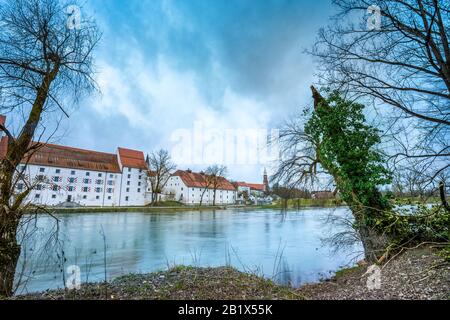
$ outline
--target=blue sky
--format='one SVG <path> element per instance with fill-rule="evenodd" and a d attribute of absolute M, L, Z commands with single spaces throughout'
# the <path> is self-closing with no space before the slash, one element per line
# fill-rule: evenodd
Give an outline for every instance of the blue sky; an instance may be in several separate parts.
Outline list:
<path fill-rule="evenodd" d="M 277 127 L 292 114 L 310 103 L 309 85 L 314 81 L 314 66 L 311 58 L 304 54 L 303 50 L 310 47 L 319 28 L 326 25 L 332 12 L 330 1 L 320 0 L 313 1 L 221 0 L 187 0 L 183 1 L 163 0 L 133 0 L 129 1 L 107 0 L 88 0 L 81 15 L 88 14 L 95 18 L 103 33 L 102 41 L 96 53 L 97 79 L 101 92 L 84 100 L 72 112 L 59 143 L 113 153 L 117 146 L 139 149 L 147 153 L 159 148 L 174 149 L 173 133 L 181 129 L 192 129 L 196 123 L 218 130 L 259 128 L 269 130 Z M 263 168 L 262 164 L 228 164 L 229 178 L 258 182 Z M 208 165 L 182 163 L 179 168 L 200 169 Z"/>

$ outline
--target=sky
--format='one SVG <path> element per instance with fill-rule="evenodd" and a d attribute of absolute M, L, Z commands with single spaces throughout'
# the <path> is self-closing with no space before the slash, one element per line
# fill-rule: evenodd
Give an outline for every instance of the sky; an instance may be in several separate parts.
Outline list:
<path fill-rule="evenodd" d="M 239 181 L 262 182 L 262 170 L 271 163 L 269 149 L 262 150 L 268 134 L 276 135 L 276 130 L 285 121 L 311 103 L 309 87 L 314 81 L 315 68 L 312 58 L 304 53 L 313 43 L 319 28 L 325 26 L 332 13 L 331 1 L 235 0 L 128 0 L 87 0 L 81 12 L 94 18 L 104 34 L 95 54 L 97 72 L 95 76 L 101 92 L 82 100 L 71 113 L 64 126 L 64 134 L 59 142 L 71 146 L 114 153 L 118 146 L 140 150 L 148 153 L 163 148 L 168 150 L 180 169 L 202 170 L 212 163 L 225 164 L 228 168 L 228 178 Z"/>

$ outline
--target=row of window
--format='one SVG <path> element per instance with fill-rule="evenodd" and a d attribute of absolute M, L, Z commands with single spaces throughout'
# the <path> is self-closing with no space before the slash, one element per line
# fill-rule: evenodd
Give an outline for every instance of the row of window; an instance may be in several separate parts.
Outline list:
<path fill-rule="evenodd" d="M 40 197 L 41 195 L 37 193 L 36 195 L 35 193 L 35 199 L 40 199 Z M 56 200 L 57 196 L 56 194 L 52 194 L 51 198 Z M 129 201 L 129 197 L 127 195 L 125 198 L 125 201 Z M 84 195 L 83 194 L 82 199 L 87 199 L 87 197 L 88 196 Z M 99 200 L 100 198 L 101 197 L 97 195 L 96 198 L 96 200 Z M 108 196 L 107 199 L 110 200 L 113 198 L 110 196 Z"/>
<path fill-rule="evenodd" d="M 58 191 L 62 189 L 62 187 L 57 185 L 52 185 L 48 187 L 48 188 L 53 191 Z M 72 192 L 77 190 L 77 187 L 75 186 L 70 185 L 65 187 L 66 190 Z M 36 185 L 35 189 L 39 191 L 43 190 L 47 187 L 46 186 L 39 184 L 37 185 Z M 91 191 L 91 187 L 83 186 L 85 187 L 81 187 L 81 191 L 84 192 L 89 192 Z M 22 191 L 24 187 L 24 184 L 20 183 L 16 186 L 18 191 Z M 103 188 L 99 187 L 97 187 L 93 190 L 98 193 L 103 191 Z M 114 193 L 114 188 L 107 188 L 107 193 Z M 141 193 L 141 188 L 138 188 L 136 192 Z M 130 188 L 126 188 L 126 193 L 130 192 Z"/>
<path fill-rule="evenodd" d="M 72 177 L 67 178 L 67 180 L 68 183 L 76 183 L 78 182 L 78 178 Z M 58 176 L 53 176 L 51 180 L 51 181 L 56 182 L 62 182 L 62 177 Z M 82 181 L 84 184 L 88 184 L 92 183 L 92 179 L 87 178 L 83 178 Z M 104 184 L 104 180 L 100 179 L 96 179 L 95 182 L 95 184 L 99 185 L 103 185 Z M 115 181 L 113 180 L 108 180 L 107 183 L 108 185 L 113 186 L 115 183 Z"/>
<path fill-rule="evenodd" d="M 46 168 L 44 167 L 40 167 L 39 170 L 40 173 L 42 173 L 46 172 Z M 55 173 L 57 174 L 61 173 L 61 169 L 55 169 Z M 71 170 L 70 174 L 72 175 L 76 175 L 76 170 Z M 86 176 L 90 176 L 90 173 L 92 172 L 86 171 L 85 174 Z M 98 176 L 101 177 L 102 175 L 102 173 L 98 173 Z M 112 174 L 110 174 L 110 177 L 112 178 L 115 176 Z M 131 168 L 128 168 L 128 172 L 131 172 Z M 139 173 L 142 173 L 142 169 L 139 169 Z M 129 173 L 128 175 L 129 179 L 131 176 Z M 24 166 L 22 166 L 22 169 L 24 169 Z"/>

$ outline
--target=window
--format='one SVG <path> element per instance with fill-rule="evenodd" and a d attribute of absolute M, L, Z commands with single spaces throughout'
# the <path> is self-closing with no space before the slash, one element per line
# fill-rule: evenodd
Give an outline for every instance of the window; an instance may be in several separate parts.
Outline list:
<path fill-rule="evenodd" d="M 19 190 L 23 190 L 24 185 L 22 183 L 18 183 L 20 184 L 17 184 L 17 189 Z"/>
<path fill-rule="evenodd" d="M 128 172 L 131 172 L 131 168 L 128 168 Z"/>
<path fill-rule="evenodd" d="M 112 186 L 113 184 L 114 186 L 114 181 L 113 180 L 109 180 L 108 183 L 108 185 Z"/>
<path fill-rule="evenodd" d="M 52 199 L 55 199 L 56 198 L 56 194 L 52 194 Z"/>
<path fill-rule="evenodd" d="M 128 174 L 128 179 L 132 178 L 131 177 L 131 174 Z"/>
<path fill-rule="evenodd" d="M 137 192 L 140 193 L 141 191 L 140 187 L 139 189 L 138 187 Z"/>
<path fill-rule="evenodd" d="M 39 185 L 36 185 L 36 190 L 42 190 L 43 189 L 41 184 L 37 184 Z"/>
<path fill-rule="evenodd" d="M 126 188 L 126 192 L 129 192 L 130 189 L 128 188 Z"/>
<path fill-rule="evenodd" d="M 90 176 L 90 172 L 86 172 L 86 176 Z"/>
<path fill-rule="evenodd" d="M 45 168 L 42 168 L 42 166 L 39 170 L 39 172 L 43 173 L 44 171 L 45 173 Z"/>
<path fill-rule="evenodd" d="M 96 189 L 95 187 L 95 192 L 99 193 L 102 192 L 102 188 L 98 187 Z"/>
<path fill-rule="evenodd" d="M 83 195 L 83 199 L 87 199 L 87 196 L 85 195 Z"/>
<path fill-rule="evenodd" d="M 76 171 L 72 170 L 71 173 L 71 175 L 75 175 L 76 173 Z"/>
<path fill-rule="evenodd" d="M 75 191 L 75 187 L 73 186 L 68 186 L 67 189 L 67 191 L 71 192 Z"/>
<path fill-rule="evenodd" d="M 35 199 L 39 199 L 40 198 L 40 194 L 35 194 Z"/>
<path fill-rule="evenodd" d="M 142 177 L 143 176 L 139 175 L 138 179 L 141 179 Z"/>
<path fill-rule="evenodd" d="M 130 181 L 127 181 L 127 185 L 129 186 L 130 185 Z"/>
<path fill-rule="evenodd" d="M 141 182 L 138 182 L 138 186 L 141 186 Z"/>
<path fill-rule="evenodd" d="M 89 192 L 89 187 L 82 187 L 82 192 Z"/>
<path fill-rule="evenodd" d="M 56 185 L 52 185 L 51 187 L 52 191 L 58 191 L 58 186 Z"/>
<path fill-rule="evenodd" d="M 142 169 L 139 169 L 139 173 L 142 173 Z"/>
<path fill-rule="evenodd" d="M 57 174 L 58 174 L 62 171 L 60 169 L 56 169 L 55 172 Z"/>
<path fill-rule="evenodd" d="M 71 183 L 75 183 L 76 182 L 76 178 L 70 177 L 72 178 L 68 178 L 68 182 Z"/>
<path fill-rule="evenodd" d="M 114 189 L 112 188 L 108 188 L 107 191 L 107 193 L 113 193 L 114 191 Z"/>
<path fill-rule="evenodd" d="M 98 177 L 102 177 L 102 173 L 98 173 Z"/>
<path fill-rule="evenodd" d="M 113 174 L 110 174 L 110 178 L 113 178 L 114 177 Z"/>
<path fill-rule="evenodd" d="M 37 180 L 42 181 L 45 179 L 44 175 L 37 175 Z"/>
<path fill-rule="evenodd" d="M 111 196 L 108 196 L 108 200 L 111 200 Z"/>
<path fill-rule="evenodd" d="M 125 198 L 125 201 L 129 201 L 129 197 L 127 195 Z"/>
<path fill-rule="evenodd" d="M 87 184 L 91 182 L 91 180 L 87 178 L 84 178 L 83 181 L 83 183 Z"/>
<path fill-rule="evenodd" d="M 97 201 L 99 199 L 101 198 L 98 196 L 96 196 Z"/>
<path fill-rule="evenodd" d="M 97 185 L 99 185 L 103 184 L 103 180 L 99 179 L 97 179 L 96 182 Z"/>
<path fill-rule="evenodd" d="M 55 176 L 53 177 L 52 178 L 53 182 L 57 182 L 61 181 L 60 177 L 59 176 Z"/>

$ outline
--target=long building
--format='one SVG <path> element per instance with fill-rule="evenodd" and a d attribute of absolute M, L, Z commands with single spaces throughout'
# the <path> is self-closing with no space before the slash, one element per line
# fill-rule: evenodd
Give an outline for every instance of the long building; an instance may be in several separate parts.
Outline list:
<path fill-rule="evenodd" d="M 43 144 L 37 151 L 23 160 L 19 171 L 24 171 L 26 182 L 40 181 L 28 196 L 27 201 L 48 206 L 68 205 L 93 206 L 140 206 L 148 204 L 152 198 L 147 186 L 147 167 L 143 152 L 124 148 L 118 148 L 116 153 L 106 153 L 52 144 Z M 5 157 L 7 151 L 8 137 L 2 136 L 0 142 L 0 158 Z M 20 182 L 15 186 L 18 192 L 22 191 L 25 187 L 24 183 Z M 4 122 L 6 117 L 1 117 L 0 121 Z"/>
<path fill-rule="evenodd" d="M 169 179 L 165 187 L 165 193 L 171 195 L 173 199 L 188 205 L 196 205 L 201 203 L 207 205 L 213 204 L 214 196 L 214 190 L 208 182 L 206 174 L 193 172 L 190 170 L 177 170 Z M 235 187 L 226 179 L 222 177 L 218 177 L 218 186 L 215 193 L 215 205 L 233 204 L 236 203 L 237 192 Z"/>

